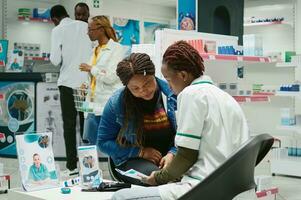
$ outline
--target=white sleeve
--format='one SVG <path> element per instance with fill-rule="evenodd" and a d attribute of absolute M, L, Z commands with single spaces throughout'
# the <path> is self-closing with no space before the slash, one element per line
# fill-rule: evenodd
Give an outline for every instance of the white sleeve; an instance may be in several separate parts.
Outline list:
<path fill-rule="evenodd" d="M 177 146 L 183 147 L 195 150 L 199 150 L 202 136 L 202 132 L 206 115 L 208 110 L 207 108 L 207 104 L 205 100 L 202 95 L 185 91 L 179 94 L 177 102 L 178 102 L 177 121 L 178 125 L 176 137 L 175 142 Z"/>
<path fill-rule="evenodd" d="M 51 63 L 56 66 L 60 64 L 62 61 L 62 49 L 61 36 L 57 31 L 57 29 L 53 29 L 51 35 L 51 44 L 50 59 Z"/>
<path fill-rule="evenodd" d="M 117 66 L 120 61 L 126 56 L 126 50 L 124 47 L 120 46 L 113 50 L 112 55 L 109 60 L 110 61 L 105 64 L 108 66 L 93 66 L 91 70 L 91 74 L 96 77 L 97 80 L 105 83 L 106 84 L 112 84 L 119 80 L 119 79 L 116 73 Z"/>

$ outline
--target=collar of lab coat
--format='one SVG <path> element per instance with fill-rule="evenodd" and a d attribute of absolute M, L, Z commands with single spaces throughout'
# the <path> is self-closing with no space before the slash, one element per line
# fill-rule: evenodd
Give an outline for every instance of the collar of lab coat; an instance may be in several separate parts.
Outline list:
<path fill-rule="evenodd" d="M 200 76 L 201 77 L 195 79 L 191 84 L 191 85 L 202 84 L 206 83 L 210 84 L 214 84 L 213 83 L 212 79 L 208 76 L 207 75 L 204 75 Z"/>
<path fill-rule="evenodd" d="M 60 22 L 59 25 L 62 25 L 70 23 L 71 20 L 72 22 L 72 19 L 68 17 L 63 18 Z"/>

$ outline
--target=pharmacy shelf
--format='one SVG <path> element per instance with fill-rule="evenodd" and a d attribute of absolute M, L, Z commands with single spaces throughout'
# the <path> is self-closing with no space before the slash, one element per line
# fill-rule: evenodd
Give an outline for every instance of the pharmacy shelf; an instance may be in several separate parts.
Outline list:
<path fill-rule="evenodd" d="M 278 125 L 277 130 L 285 131 L 289 131 L 292 132 L 299 133 L 301 137 L 301 126 L 296 125 L 294 126 L 279 126 Z"/>
<path fill-rule="evenodd" d="M 49 23 L 53 23 L 52 20 L 48 19 L 37 18 L 29 17 L 18 17 L 18 20 L 21 21 L 25 21 L 38 22 Z"/>
<path fill-rule="evenodd" d="M 301 157 L 292 156 L 290 157 L 278 159 L 271 159 L 270 163 L 271 163 L 270 167 L 272 175 L 279 174 L 287 175 L 292 176 L 296 176 L 301 177 Z"/>
<path fill-rule="evenodd" d="M 269 96 L 271 95 L 253 95 L 251 96 L 233 96 L 233 97 L 236 101 L 240 103 L 249 102 L 269 102 L 270 100 Z"/>
<path fill-rule="evenodd" d="M 206 60 L 213 60 L 228 61 L 245 62 L 252 62 L 267 63 L 271 63 L 271 59 L 269 57 L 251 56 L 247 56 L 229 55 L 207 54 L 203 53 L 205 54 L 200 54 L 203 59 Z"/>
<path fill-rule="evenodd" d="M 287 22 L 280 21 L 276 21 L 274 22 L 262 22 L 250 23 L 246 23 L 245 22 L 244 27 L 249 27 L 260 26 L 264 26 L 277 25 L 281 24 L 288 25 L 292 26 L 293 25 Z"/>
<path fill-rule="evenodd" d="M 297 67 L 299 66 L 295 63 L 287 62 L 283 62 L 279 63 L 276 63 L 276 67 L 283 68 Z"/>
<path fill-rule="evenodd" d="M 25 60 L 29 60 L 40 61 L 49 61 L 49 58 L 45 57 L 24 57 Z"/>
<path fill-rule="evenodd" d="M 291 97 L 296 97 L 301 98 L 301 92 L 287 91 L 277 91 L 275 94 L 275 96 Z"/>

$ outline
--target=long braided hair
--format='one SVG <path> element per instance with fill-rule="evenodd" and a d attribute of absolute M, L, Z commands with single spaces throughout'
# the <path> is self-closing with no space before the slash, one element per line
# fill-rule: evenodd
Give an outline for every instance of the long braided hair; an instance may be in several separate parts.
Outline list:
<path fill-rule="evenodd" d="M 142 131 L 143 127 L 143 111 L 139 105 L 138 98 L 133 95 L 127 87 L 125 87 L 123 100 L 125 117 L 123 125 L 121 128 L 117 137 L 117 141 L 120 145 L 125 146 L 135 146 L 142 147 L 143 137 Z M 155 67 L 153 63 L 148 55 L 144 53 L 132 53 L 131 55 L 120 62 L 117 66 L 116 70 L 117 74 L 124 86 L 126 86 L 134 75 L 150 75 L 155 76 Z M 129 144 L 124 138 L 126 132 L 129 127 L 129 121 L 133 121 L 135 129 L 137 141 L 133 144 Z"/>
<path fill-rule="evenodd" d="M 192 74 L 194 78 L 198 78 L 199 77 L 203 74 L 205 70 L 202 57 L 199 55 L 198 51 L 191 46 L 191 45 L 184 41 L 179 41 L 175 43 L 168 47 L 163 56 L 163 61 L 162 63 L 167 65 L 170 68 L 177 71 L 185 71 Z"/>
<path fill-rule="evenodd" d="M 100 26 L 104 29 L 105 33 L 105 34 L 107 37 L 107 38 L 111 39 L 116 42 L 118 41 L 116 35 L 116 33 L 114 29 L 111 25 L 110 21 L 107 17 L 103 15 L 98 15 L 100 16 L 96 16 L 91 19 L 92 21 L 96 22 L 96 24 Z"/>

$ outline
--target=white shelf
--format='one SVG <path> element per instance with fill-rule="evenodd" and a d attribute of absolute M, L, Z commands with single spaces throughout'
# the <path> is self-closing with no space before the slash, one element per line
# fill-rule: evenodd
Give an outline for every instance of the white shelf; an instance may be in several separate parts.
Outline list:
<path fill-rule="evenodd" d="M 233 97 L 236 101 L 240 103 L 249 102 L 269 102 L 270 100 L 270 95 L 253 95 L 251 96 L 233 96 Z"/>
<path fill-rule="evenodd" d="M 293 176 L 297 176 L 301 177 L 301 157 L 295 156 L 288 156 L 288 149 L 286 148 L 277 148 L 271 150 L 271 155 L 272 157 L 270 161 L 271 165 L 271 173 L 274 174 L 280 174 Z"/>
<path fill-rule="evenodd" d="M 296 97 L 301 98 L 301 92 L 286 91 L 277 91 L 275 94 L 275 96 L 291 97 Z"/>
<path fill-rule="evenodd" d="M 212 54 L 200 53 L 201 57 L 206 61 L 207 60 L 212 60 L 227 61 L 244 62 L 262 63 L 271 63 L 271 59 L 269 57 L 255 56 L 250 56 L 234 55 L 230 55 L 216 54 Z"/>
<path fill-rule="evenodd" d="M 276 63 L 276 67 L 282 68 L 297 67 L 298 67 L 296 63 L 290 63 L 292 62 L 284 63 L 286 62 L 282 62 L 280 63 Z"/>
<path fill-rule="evenodd" d="M 296 125 L 294 126 L 278 126 L 277 129 L 283 131 L 287 131 L 299 133 L 301 136 L 301 126 Z"/>
<path fill-rule="evenodd" d="M 249 27 L 260 26 L 258 27 L 263 26 L 278 25 L 282 24 L 283 25 L 287 25 L 292 26 L 292 24 L 287 22 L 280 21 L 277 21 L 273 22 L 262 22 L 250 23 L 246 23 L 245 22 L 244 27 Z"/>
<path fill-rule="evenodd" d="M 271 173 L 274 174 L 281 174 L 285 175 L 296 176 L 301 177 L 301 157 L 293 157 L 293 156 L 289 158 L 273 159 L 271 159 Z"/>

